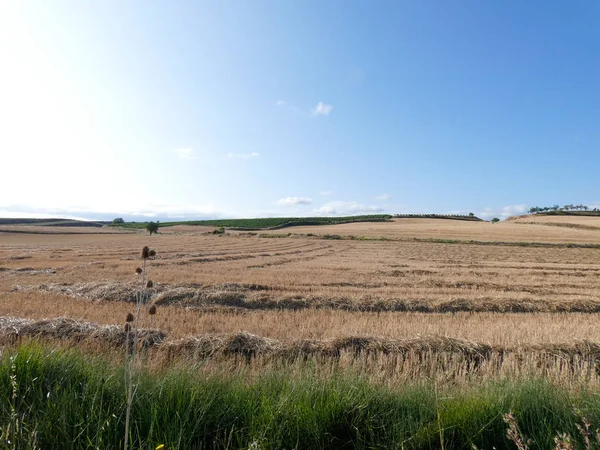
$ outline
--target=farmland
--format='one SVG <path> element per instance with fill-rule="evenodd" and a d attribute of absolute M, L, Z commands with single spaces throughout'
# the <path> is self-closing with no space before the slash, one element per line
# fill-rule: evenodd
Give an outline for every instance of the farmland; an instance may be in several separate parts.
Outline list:
<path fill-rule="evenodd" d="M 139 264 L 139 250 L 147 244 L 158 253 L 149 263 L 150 277 L 155 283 L 149 293 L 159 310 L 151 325 L 152 344 L 148 350 L 148 387 L 165 368 L 175 366 L 210 380 L 221 379 L 222 388 L 241 397 L 249 395 L 239 383 L 275 383 L 282 390 L 281 375 L 298 382 L 298 395 L 310 397 L 308 385 L 326 386 L 339 393 L 361 380 L 361 398 L 393 403 L 405 395 L 435 404 L 437 399 L 429 397 L 432 387 L 458 400 L 445 404 L 446 418 L 462 431 L 484 419 L 491 423 L 489 432 L 471 438 L 483 449 L 488 442 L 503 448 L 501 412 L 520 406 L 522 414 L 532 414 L 525 391 L 533 389 L 556 408 L 557 401 L 585 406 L 583 391 L 598 388 L 600 349 L 600 217 L 535 216 L 499 223 L 400 217 L 389 221 L 286 227 L 285 232 L 262 233 L 228 230 L 223 234 L 211 234 L 212 226 L 178 225 L 161 229 L 158 235 L 149 236 L 141 230 L 95 229 L 70 235 L 67 228 L 36 226 L 34 234 L 27 232 L 29 225 L 21 225 L 20 232 L 0 232 L 0 340 L 8 348 L 31 341 L 68 349 L 76 346 L 82 354 L 64 356 L 75 361 L 97 353 L 118 368 L 124 337 L 122 327 L 137 292 L 135 269 Z M 405 441 L 408 448 L 432 448 L 440 435 L 424 431 L 436 419 L 429 408 L 415 424 L 406 427 L 404 437 L 385 435 L 389 442 Z M 459 426 L 456 421 L 470 399 L 495 397 L 501 383 L 510 383 L 510 394 L 484 414 L 470 416 Z M 576 420 L 563 417 L 547 435 L 537 437 L 541 448 L 550 448 L 554 431 L 574 430 Z M 238 436 L 245 447 L 255 438 L 241 429 Z M 465 448 L 464 435 L 446 448 Z M 560 390 L 563 400 L 549 399 L 554 388 Z M 9 361 L 0 362 L 0 370 L 10 370 Z M 371 426 L 387 426 L 371 417 Z M 535 427 L 527 426 L 528 435 L 536 434 Z M 377 440 L 364 440 L 377 447 Z"/>
<path fill-rule="evenodd" d="M 223 227 L 246 230 L 275 229 L 303 225 L 315 226 L 320 225 L 331 225 L 358 222 L 384 222 L 389 220 L 393 216 L 385 214 L 369 215 L 337 217 L 305 217 L 301 218 L 295 217 L 264 218 L 246 219 L 223 219 L 207 220 L 172 222 L 165 222 L 161 223 L 161 227 L 169 227 L 178 225 L 197 226 Z M 127 222 L 127 223 L 117 225 L 122 228 L 138 228 L 145 229 L 146 223 Z"/>
<path fill-rule="evenodd" d="M 579 224 L 581 219 L 557 221 L 564 225 L 560 229 L 548 227 L 548 219 L 536 220 L 542 218 L 536 218 L 529 223 L 524 219 L 495 224 L 489 222 L 473 221 L 442 220 L 413 218 L 404 218 L 394 219 L 389 223 L 353 223 L 336 226 L 322 226 L 315 228 L 301 226 L 288 228 L 286 232 L 302 234 L 338 235 L 349 237 L 385 238 L 390 239 L 427 239 L 440 241 L 449 240 L 490 242 L 499 244 L 512 243 L 532 244 L 539 243 L 572 244 L 598 244 L 598 236 L 594 228 L 581 228 L 573 225 Z M 598 218 L 592 219 L 588 218 L 587 226 L 600 225 Z M 527 226 L 523 226 L 522 220 L 527 222 Z"/>
<path fill-rule="evenodd" d="M 404 340 L 422 336 L 439 336 L 491 345 L 555 345 L 577 340 L 600 341 L 600 333 L 595 325 L 600 308 L 600 248 L 600 234 L 595 230 L 507 222 L 499 224 L 420 219 L 396 219 L 392 222 L 324 225 L 318 228 L 344 236 L 366 235 L 367 239 L 323 239 L 318 235 L 307 236 L 303 227 L 288 228 L 292 233 L 277 239 L 232 231 L 222 235 L 206 234 L 207 227 L 186 227 L 150 237 L 140 232 L 114 232 L 102 234 L 65 234 L 49 229 L 48 234 L 0 233 L 0 315 L 30 319 L 65 317 L 106 325 L 120 325 L 136 290 L 134 270 L 141 246 L 149 244 L 159 252 L 151 264 L 152 299 L 164 312 L 156 317 L 156 327 L 174 339 L 205 334 L 219 335 L 244 331 L 263 338 L 287 342 L 296 339 L 330 340 L 353 336 L 365 336 L 388 340 Z M 482 243 L 455 241 L 446 240 L 475 235 Z M 581 242 L 591 247 L 568 247 Z M 386 234 L 389 240 L 376 239 Z"/>
<path fill-rule="evenodd" d="M 0 226 L 9 225 L 20 225 L 62 227 L 101 227 L 105 224 L 101 222 L 64 219 L 54 219 L 50 218 L 46 219 L 22 218 L 0 218 Z"/>
<path fill-rule="evenodd" d="M 570 215 L 560 214 L 552 214 L 548 213 L 522 216 L 513 218 L 510 219 L 511 223 L 522 224 L 538 224 L 552 226 L 560 226 L 570 228 L 590 229 L 591 230 L 598 229 L 599 224 L 598 219 L 599 215 L 592 212 L 587 213 L 589 214 L 575 214 L 571 213 Z"/>

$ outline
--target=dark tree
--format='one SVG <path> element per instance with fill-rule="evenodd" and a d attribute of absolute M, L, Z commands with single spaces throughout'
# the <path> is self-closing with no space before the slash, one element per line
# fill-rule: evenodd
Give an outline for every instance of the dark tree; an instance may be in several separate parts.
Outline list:
<path fill-rule="evenodd" d="M 151 235 L 154 233 L 158 233 L 159 225 L 159 223 L 157 222 L 149 222 L 146 224 L 146 228 L 150 235 Z"/>

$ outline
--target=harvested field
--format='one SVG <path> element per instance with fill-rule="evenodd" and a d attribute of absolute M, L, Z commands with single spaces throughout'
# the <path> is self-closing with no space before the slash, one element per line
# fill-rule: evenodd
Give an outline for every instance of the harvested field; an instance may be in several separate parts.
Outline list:
<path fill-rule="evenodd" d="M 491 345 L 552 344 L 578 340 L 600 341 L 600 330 L 597 325 L 600 318 L 600 314 L 578 313 L 454 313 L 439 313 L 359 312 L 330 309 L 282 310 L 241 310 L 237 308 L 214 308 L 196 309 L 182 308 L 177 305 L 161 306 L 153 325 L 175 339 L 204 333 L 223 334 L 245 331 L 269 338 L 281 340 L 306 339 L 335 339 L 350 335 L 373 336 L 388 339 L 408 339 L 417 336 L 439 336 L 476 341 Z M 4 295 L 0 310 L 0 315 L 40 320 L 44 318 L 66 316 L 82 321 L 95 322 L 106 325 L 120 325 L 127 313 L 132 311 L 133 307 L 131 303 L 108 301 L 84 301 L 81 297 L 75 298 L 48 295 L 38 292 L 15 292 Z"/>
<path fill-rule="evenodd" d="M 370 229 L 374 238 L 381 230 L 399 240 L 339 240 L 293 235 L 275 239 L 249 233 L 206 234 L 207 230 L 184 227 L 154 237 L 138 232 L 95 234 L 0 233 L 0 314 L 4 316 L 36 320 L 63 317 L 100 324 L 92 342 L 102 342 L 107 329 L 120 330 L 126 313 L 131 312 L 137 289 L 135 272 L 141 247 L 149 244 L 158 254 L 150 263 L 151 299 L 160 307 L 152 326 L 165 335 L 164 348 L 170 346 L 169 355 L 202 350 L 190 349 L 197 345 L 223 357 L 232 353 L 220 350 L 232 336 L 255 336 L 260 348 L 280 349 L 267 354 L 296 354 L 290 348 L 331 356 L 344 339 L 359 339 L 369 350 L 387 354 L 385 348 L 404 348 L 405 342 L 468 342 L 494 350 L 493 355 L 532 353 L 571 354 L 595 367 L 595 350 L 581 353 L 580 347 L 596 348 L 600 333 L 597 323 L 600 313 L 600 248 L 569 248 L 570 243 L 600 243 L 596 230 L 521 224 L 495 224 L 446 220 L 400 219 L 392 223 L 373 223 L 307 227 L 312 232 L 332 228 L 338 234 L 358 235 L 356 228 Z M 487 241 L 487 245 L 416 241 L 410 239 L 427 237 L 441 240 L 459 238 Z M 562 245 L 540 246 L 505 245 L 522 241 Z M 439 355 L 453 353 L 441 345 Z M 52 334 L 41 334 L 34 336 L 55 339 Z M 252 357 L 266 354 L 252 351 Z M 509 240 L 491 244 L 502 237 Z"/>
<path fill-rule="evenodd" d="M 173 225 L 175 226 L 164 227 L 160 228 L 160 234 L 171 234 L 190 233 L 194 234 L 203 233 L 210 233 L 217 229 L 219 229 L 211 226 L 189 225 Z"/>
<path fill-rule="evenodd" d="M 449 312 L 466 311 L 526 312 L 531 311 L 597 311 L 600 288 L 600 250 L 591 248 L 549 248 L 378 241 L 335 241 L 304 238 L 267 239 L 258 237 L 187 235 L 152 236 L 118 235 L 69 236 L 11 235 L 0 249 L 0 292 L 40 290 L 63 297 L 72 296 L 87 283 L 101 283 L 105 290 L 124 289 L 122 283 L 134 281 L 139 249 L 148 241 L 159 253 L 150 270 L 158 288 L 168 291 L 159 301 L 164 304 L 178 303 L 184 306 L 227 306 L 251 309 L 293 309 L 315 307 L 339 308 L 348 310 Z M 117 294 L 107 294 L 108 300 L 124 300 Z"/>
<path fill-rule="evenodd" d="M 600 243 L 600 233 L 594 229 L 552 229 L 536 222 L 530 222 L 525 228 L 517 221 L 510 221 L 493 224 L 489 222 L 472 222 L 452 220 L 418 219 L 403 218 L 394 220 L 390 223 L 358 223 L 312 227 L 287 227 L 286 232 L 305 234 L 311 233 L 347 236 L 372 237 L 382 237 L 392 239 L 412 238 L 431 239 L 448 239 L 502 242 L 585 243 Z"/>
<path fill-rule="evenodd" d="M 359 370 L 364 374 L 385 383 L 395 383 L 399 381 L 414 381 L 415 377 L 431 377 L 451 382 L 465 383 L 478 379 L 484 380 L 496 377 L 509 377 L 513 379 L 525 379 L 532 376 L 550 378 L 556 382 L 596 385 L 600 382 L 600 341 L 574 341 L 566 343 L 546 344 L 491 345 L 467 340 L 440 336 L 388 339 L 364 336 L 348 336 L 328 340 L 300 339 L 281 341 L 244 332 L 221 334 L 205 334 L 178 339 L 174 339 L 158 330 L 142 329 L 138 341 L 144 346 L 147 366 L 159 368 L 177 364 L 186 367 L 194 366 L 203 371 L 214 372 L 226 367 L 248 375 L 266 370 L 271 371 L 282 364 L 301 373 L 308 366 L 322 370 Z M 35 321 L 0 316 L 0 344 L 7 346 L 19 346 L 32 341 L 41 341 L 63 347 L 76 346 L 81 349 L 102 353 L 118 360 L 126 346 L 132 346 L 132 336 L 118 327 L 78 321 L 68 318 Z"/>
<path fill-rule="evenodd" d="M 600 230 L 600 216 L 589 216 L 567 215 L 541 215 L 531 214 L 533 215 L 519 216 L 508 219 L 508 222 L 516 224 L 535 224 L 571 228 L 576 228 L 586 230 Z"/>
<path fill-rule="evenodd" d="M 78 234 L 115 234 L 136 232 L 136 230 L 122 230 L 107 226 L 98 227 L 68 226 L 55 226 L 33 225 L 0 225 L 0 236 L 11 233 L 28 234 L 63 234 L 67 235 Z"/>

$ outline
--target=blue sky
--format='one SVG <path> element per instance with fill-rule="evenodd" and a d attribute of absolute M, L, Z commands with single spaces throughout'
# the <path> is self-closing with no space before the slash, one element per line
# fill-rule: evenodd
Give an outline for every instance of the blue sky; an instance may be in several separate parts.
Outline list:
<path fill-rule="evenodd" d="M 58 216 L 92 218 L 171 218 L 334 215 L 388 212 L 473 212 L 487 218 L 522 212 L 530 206 L 573 203 L 600 204 L 600 179 L 592 170 L 600 164 L 600 35 L 598 2 L 512 1 L 268 1 L 204 1 L 0 2 L 0 153 L 0 216 Z"/>

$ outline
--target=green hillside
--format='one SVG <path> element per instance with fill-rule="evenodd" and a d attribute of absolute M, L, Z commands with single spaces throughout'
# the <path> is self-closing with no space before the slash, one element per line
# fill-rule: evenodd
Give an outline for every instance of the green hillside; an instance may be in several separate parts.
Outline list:
<path fill-rule="evenodd" d="M 279 229 L 292 226 L 323 225 L 327 225 L 360 222 L 380 222 L 389 221 L 393 216 L 385 214 L 379 215 L 370 215 L 335 217 L 306 217 L 302 218 L 292 217 L 270 218 L 227 219 L 204 220 L 194 221 L 160 222 L 160 227 L 167 227 L 177 225 L 189 225 L 204 226 L 221 227 L 240 230 Z M 127 222 L 118 226 L 129 228 L 146 228 L 146 222 Z"/>

